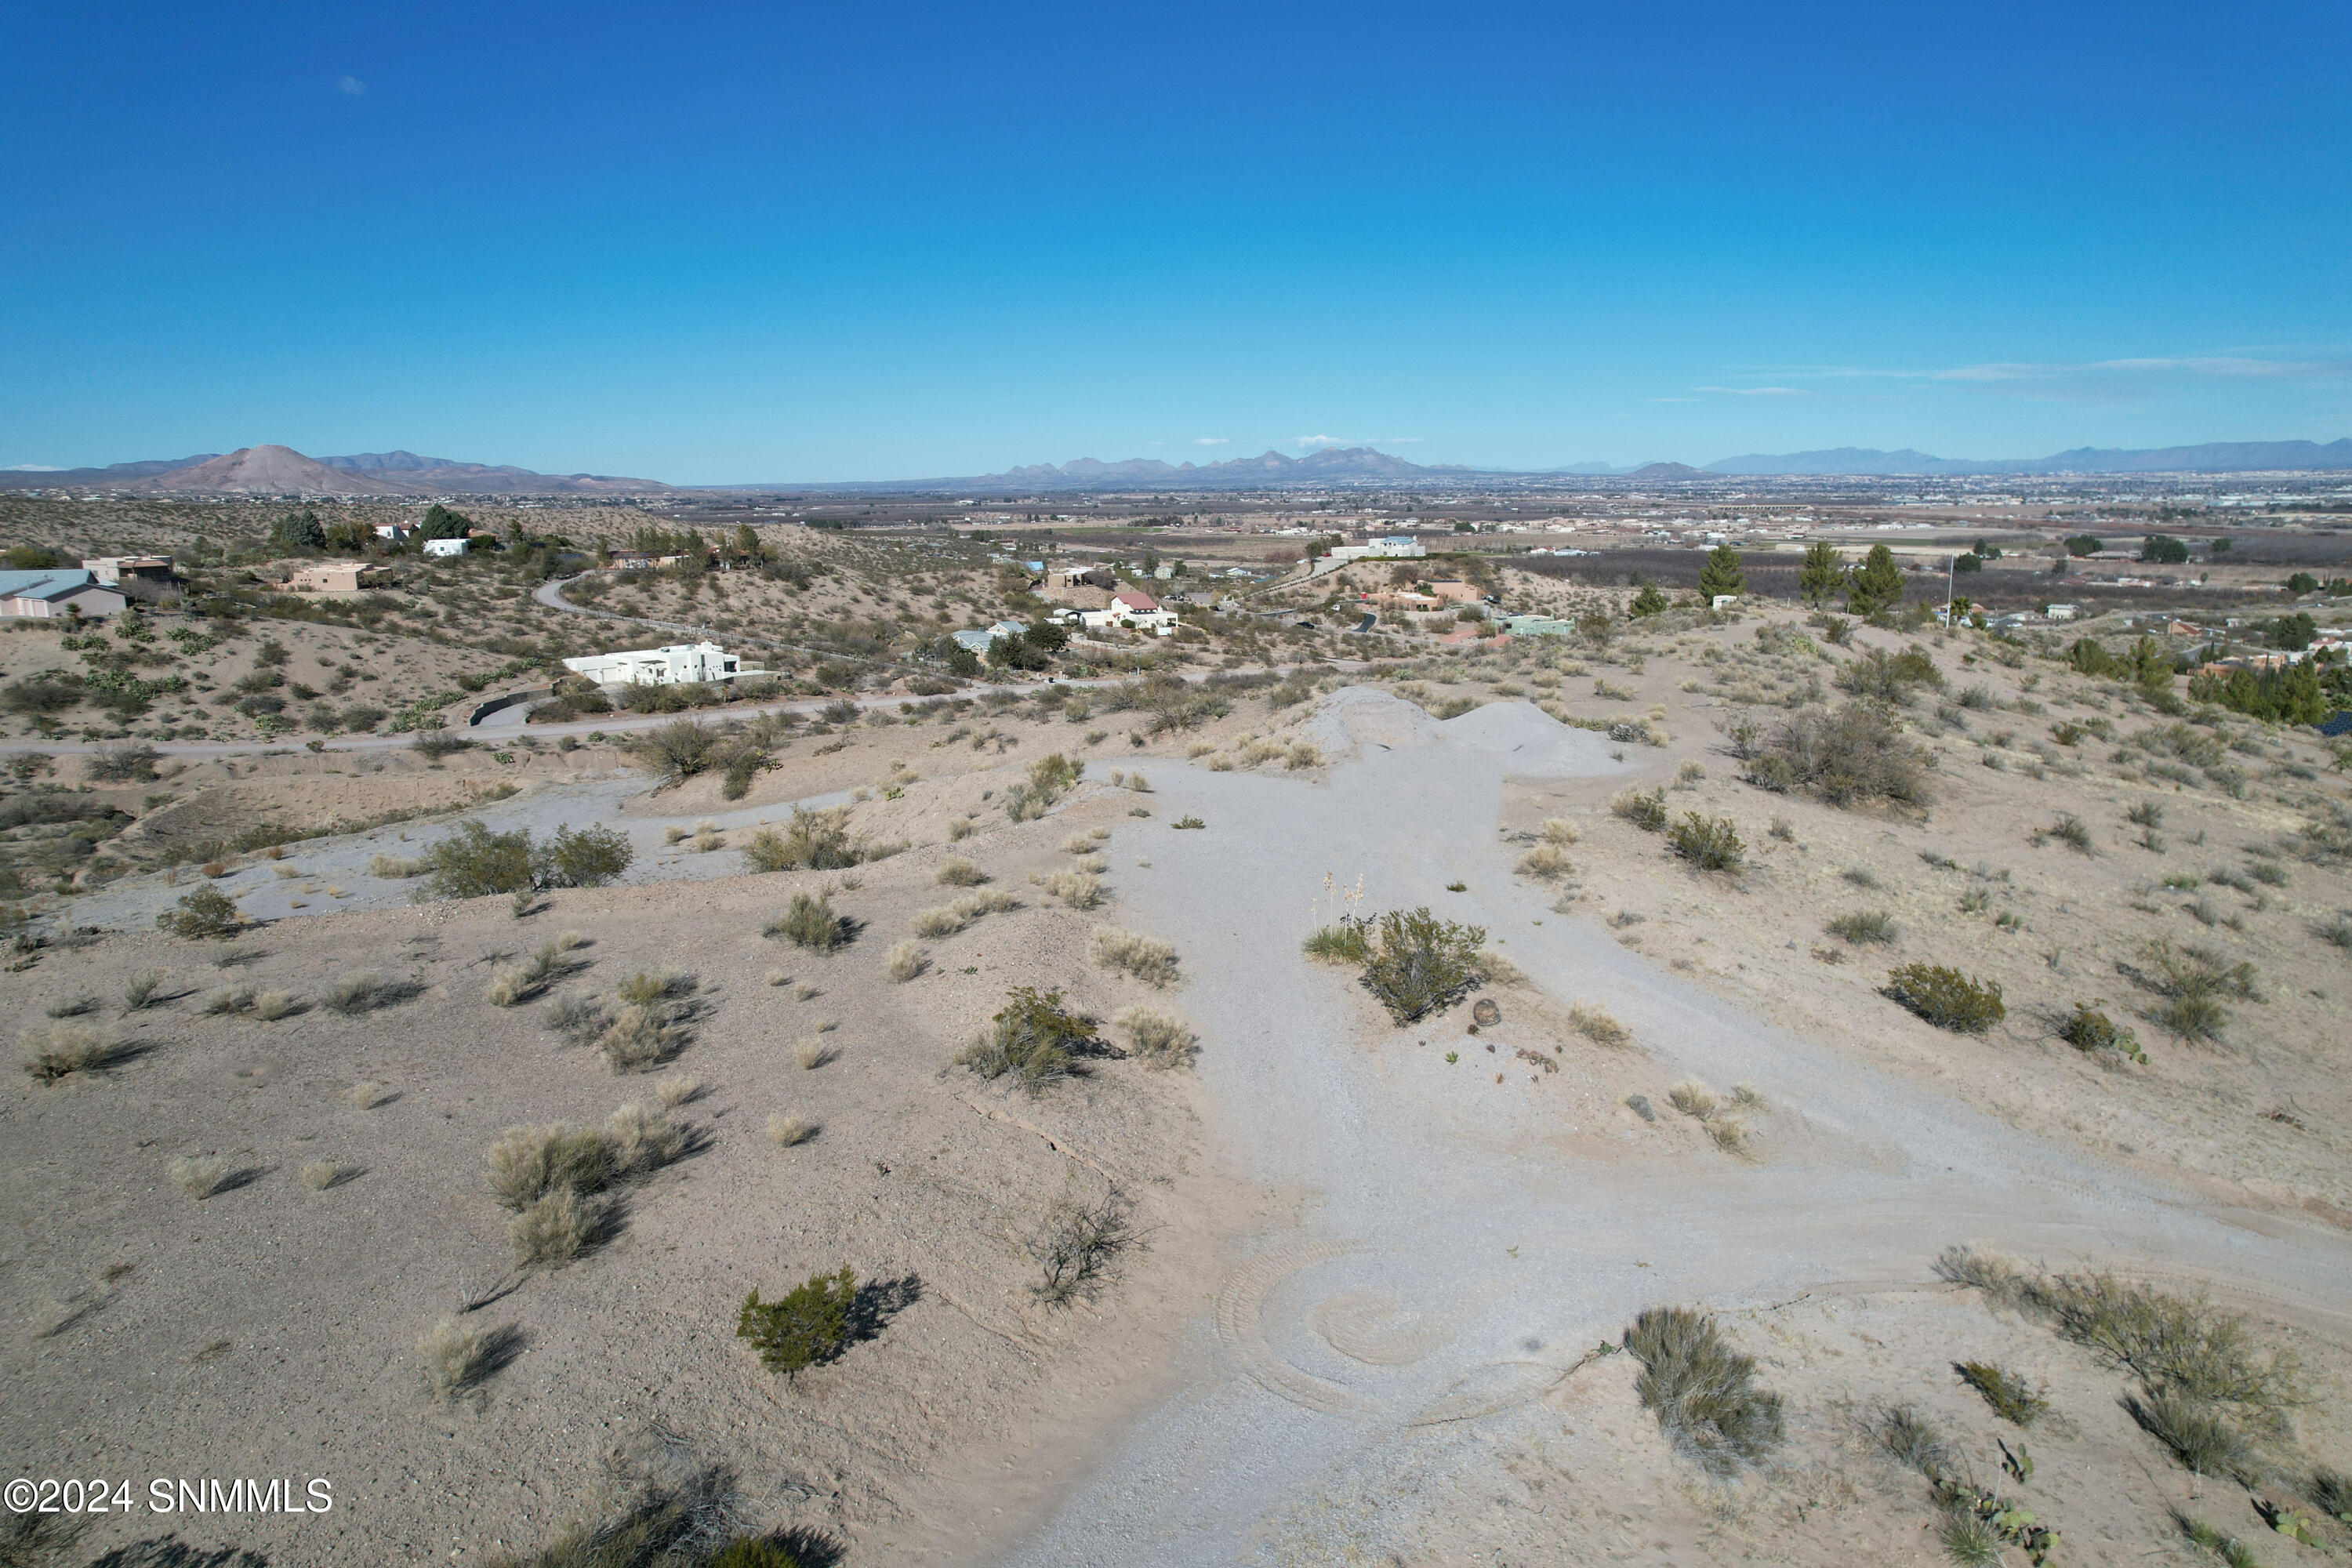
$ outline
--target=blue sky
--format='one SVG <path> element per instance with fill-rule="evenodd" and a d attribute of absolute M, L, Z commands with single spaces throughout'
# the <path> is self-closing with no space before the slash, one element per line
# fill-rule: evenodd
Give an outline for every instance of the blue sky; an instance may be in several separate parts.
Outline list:
<path fill-rule="evenodd" d="M 695 483 L 967 474 L 1083 456 L 1202 459 L 1368 440 L 1420 461 L 1518 468 L 1864 445 L 1965 456 L 2352 434 L 2352 6 L 2329 5 L 1573 5 L 1191 7 L 695 5 L 84 4 L 14 10 L 9 93 L 0 96 L 0 465 L 100 463 L 279 441 L 314 454 L 383 449 Z"/>

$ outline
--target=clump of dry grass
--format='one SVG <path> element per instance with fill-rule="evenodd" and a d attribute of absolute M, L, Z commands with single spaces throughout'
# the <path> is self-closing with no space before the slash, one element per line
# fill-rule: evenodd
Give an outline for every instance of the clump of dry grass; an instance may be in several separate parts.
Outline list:
<path fill-rule="evenodd" d="M 20 1035 L 24 1070 L 36 1080 L 47 1085 L 74 1074 L 97 1071 L 122 1058 L 128 1049 L 90 1026 L 58 1021 L 44 1026 L 24 1030 Z"/>
<path fill-rule="evenodd" d="M 345 1091 L 343 1097 L 348 1101 L 362 1110 L 368 1110 L 383 1101 L 390 1092 L 389 1086 L 379 1080 L 362 1080 Z"/>
<path fill-rule="evenodd" d="M 1175 1015 L 1139 1005 L 1124 1009 L 1111 1016 L 1111 1024 L 1127 1034 L 1133 1054 L 1149 1068 L 1162 1069 L 1188 1067 L 1198 1053 L 1198 1038 Z"/>
<path fill-rule="evenodd" d="M 700 1094 L 702 1087 L 699 1079 L 688 1074 L 670 1074 L 659 1079 L 655 1086 L 656 1096 L 665 1108 L 674 1109 L 692 1101 Z"/>
<path fill-rule="evenodd" d="M 814 1137 L 819 1129 L 815 1122 L 796 1114 L 778 1113 L 770 1117 L 766 1129 L 768 1137 L 781 1147 L 794 1147 Z"/>
<path fill-rule="evenodd" d="M 940 885 L 965 887 L 976 886 L 990 880 L 987 874 L 974 860 L 961 857 L 951 857 L 940 865 L 934 879 Z"/>
<path fill-rule="evenodd" d="M 1726 1152 L 1738 1154 L 1747 1152 L 1747 1127 L 1738 1117 L 1729 1113 L 1711 1090 L 1694 1078 L 1675 1084 L 1669 1091 L 1669 1101 L 1675 1109 L 1699 1121 L 1713 1142 Z M 1748 1089 L 1744 1096 L 1735 1094 L 1735 1100 L 1744 1105 L 1760 1105 L 1760 1099 Z"/>
<path fill-rule="evenodd" d="M 577 991 L 566 991 L 554 997 L 542 1011 L 542 1018 L 549 1028 L 576 1037 L 599 1031 L 605 1022 L 604 1008 L 594 997 Z"/>
<path fill-rule="evenodd" d="M 601 1227 L 603 1210 L 569 1188 L 562 1188 L 533 1200 L 509 1221 L 509 1235 L 519 1266 L 561 1267 L 575 1259 L 593 1244 Z"/>
<path fill-rule="evenodd" d="M 814 1037 L 800 1040 L 794 1047 L 793 1058 L 803 1070 L 816 1070 L 836 1059 L 837 1052 L 828 1044 Z"/>
<path fill-rule="evenodd" d="M 433 868 L 430 860 L 403 858 L 378 853 L 372 858 L 368 869 L 371 876 L 389 879 L 406 879 L 423 876 Z"/>
<path fill-rule="evenodd" d="M 1760 1464 L 1783 1441 L 1785 1430 L 1780 1395 L 1755 1385 L 1755 1361 L 1729 1345 L 1709 1315 L 1688 1308 L 1654 1308 L 1640 1314 L 1623 1336 L 1624 1347 L 1644 1364 L 1635 1390 L 1643 1406 L 1653 1412 L 1667 1439 L 1713 1475 L 1728 1476 L 1744 1465 Z"/>
<path fill-rule="evenodd" d="M 299 1172 L 299 1178 L 303 1185 L 312 1191 L 324 1191 L 340 1184 L 345 1177 L 344 1168 L 337 1163 L 327 1161 L 312 1161 L 303 1164 Z"/>
<path fill-rule="evenodd" d="M 450 1398 L 474 1384 L 481 1375 L 488 1358 L 486 1335 L 445 1315 L 418 1341 L 418 1348 L 430 1390 L 437 1398 Z"/>
<path fill-rule="evenodd" d="M 1548 817 L 1542 821 L 1539 831 L 1544 843 L 1564 848 L 1578 842 L 1580 837 L 1578 830 L 1566 819 L 1559 817 Z"/>
<path fill-rule="evenodd" d="M 156 1002 L 158 989 L 167 975 L 161 970 L 143 970 L 135 972 L 126 977 L 124 988 L 124 1012 L 143 1011 Z"/>
<path fill-rule="evenodd" d="M 302 1003 L 291 993 L 280 990 L 272 990 L 260 993 L 253 998 L 251 1008 L 252 1016 L 264 1021 L 278 1021 L 302 1010 Z"/>
<path fill-rule="evenodd" d="M 1573 863 L 1563 848 L 1549 841 L 1532 847 L 1518 861 L 1517 868 L 1520 873 L 1543 880 L 1556 880 L 1570 874 L 1574 868 Z"/>
<path fill-rule="evenodd" d="M 963 928 L 963 921 L 953 909 L 942 906 L 919 910 L 911 918 L 910 926 L 917 935 L 924 938 L 940 939 L 955 933 Z"/>
<path fill-rule="evenodd" d="M 968 922 L 987 914 L 1011 911 L 1021 908 L 1018 899 L 1010 891 L 997 889 L 968 894 L 955 901 L 952 911 L 961 919 Z"/>
<path fill-rule="evenodd" d="M 600 1190 L 615 1173 L 614 1151 L 603 1131 L 593 1127 L 575 1129 L 558 1123 L 541 1127 L 522 1125 L 509 1128 L 486 1154 L 487 1180 L 493 1195 L 501 1205 L 519 1212 L 556 1190 L 592 1193 Z"/>
<path fill-rule="evenodd" d="M 885 960 L 885 972 L 892 981 L 899 983 L 910 982 L 924 973 L 929 966 L 929 952 L 913 941 L 896 943 L 887 951 Z"/>
<path fill-rule="evenodd" d="M 1165 989 L 1178 979 L 1179 957 L 1171 944 L 1123 930 L 1105 927 L 1097 929 L 1089 939 L 1089 956 L 1099 966 L 1121 971 L 1154 988 Z"/>
<path fill-rule="evenodd" d="M 202 1201 L 220 1191 L 226 1183 L 231 1173 L 229 1163 L 219 1156 L 185 1156 L 174 1161 L 169 1168 L 170 1178 L 190 1197 Z"/>
<path fill-rule="evenodd" d="M 1049 896 L 1057 899 L 1069 908 L 1083 910 L 1095 909 L 1100 905 L 1105 896 L 1104 885 L 1097 875 L 1075 871 L 1034 874 L 1031 880 Z"/>
<path fill-rule="evenodd" d="M 1631 1042 L 1631 1031 L 1602 1006 L 1576 1002 L 1568 1008 L 1568 1021 L 1570 1028 L 1596 1045 L 1612 1048 L 1621 1047 Z"/>

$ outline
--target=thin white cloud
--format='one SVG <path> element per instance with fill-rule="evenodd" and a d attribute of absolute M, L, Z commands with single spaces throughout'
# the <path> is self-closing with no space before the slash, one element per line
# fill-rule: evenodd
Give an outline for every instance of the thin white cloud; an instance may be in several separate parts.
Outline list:
<path fill-rule="evenodd" d="M 1780 397 L 1812 397 L 1820 395 L 1805 389 L 1780 386 L 1736 387 L 1704 385 L 1690 389 L 1696 393 L 1752 396 Z"/>
<path fill-rule="evenodd" d="M 1387 446 L 1422 444 L 1425 439 L 1422 437 L 1363 437 L 1352 438 L 1338 437 L 1326 435 L 1316 435 L 1295 438 L 1291 444 L 1302 447 L 1348 447 L 1358 446 Z"/>
<path fill-rule="evenodd" d="M 26 463 L 10 466 L 6 471 L 24 472 L 51 472 L 63 471 L 59 466 Z"/>
<path fill-rule="evenodd" d="M 2134 357 L 2081 363 L 1999 363 L 1963 366 L 1930 373 L 1930 379 L 1969 382 L 2046 381 L 2084 376 L 2113 377 L 2184 376 L 2200 378 L 2274 380 L 2321 380 L 2352 375 L 2352 359 L 2287 361 L 2239 356 Z"/>
<path fill-rule="evenodd" d="M 1231 444 L 1231 438 L 1222 437 L 1199 437 L 1192 440 L 1192 444 L 1203 447 L 1218 446 Z"/>
<path fill-rule="evenodd" d="M 336 79 L 335 86 L 338 91 L 352 97 L 362 97 L 368 92 L 367 83 L 353 76 L 344 75 Z"/>

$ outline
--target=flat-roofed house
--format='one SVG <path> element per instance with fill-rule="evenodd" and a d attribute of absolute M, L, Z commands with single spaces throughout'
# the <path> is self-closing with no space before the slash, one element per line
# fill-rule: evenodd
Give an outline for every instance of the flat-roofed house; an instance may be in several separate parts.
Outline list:
<path fill-rule="evenodd" d="M 566 669 L 603 685 L 657 685 L 730 680 L 749 672 L 740 667 L 739 656 L 728 655 L 719 644 L 705 642 L 690 645 L 675 645 L 651 649 L 620 651 L 563 659 Z"/>

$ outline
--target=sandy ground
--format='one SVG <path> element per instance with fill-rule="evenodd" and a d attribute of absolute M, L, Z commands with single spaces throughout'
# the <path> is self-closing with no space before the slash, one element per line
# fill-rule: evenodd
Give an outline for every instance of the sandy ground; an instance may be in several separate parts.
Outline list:
<path fill-rule="evenodd" d="M 229 879 L 266 928 L 235 972 L 146 930 L 173 889 L 142 876 L 72 901 L 78 921 L 117 931 L 10 977 L 27 1012 L 165 967 L 183 999 L 110 1025 L 156 1047 L 114 1073 L 7 1100 L 5 1308 L 38 1331 L 0 1352 L 8 1455 L 158 1474 L 215 1449 L 239 1466 L 355 1478 L 334 1523 L 189 1533 L 290 1563 L 468 1556 L 540 1538 L 602 1495 L 595 1466 L 655 1424 L 739 1469 L 767 1521 L 821 1529 L 856 1562 L 1271 1563 L 1936 1560 L 1925 1487 L 1871 1451 L 1858 1426 L 1879 1401 L 1919 1404 L 1991 1480 L 2002 1428 L 1948 1368 L 1994 1356 L 2046 1383 L 2060 1416 L 2032 1437 L 2043 1468 L 2025 1494 L 2065 1531 L 2064 1562 L 2143 1562 L 2181 1551 L 2165 1509 L 2188 1505 L 2251 1534 L 2245 1494 L 2189 1480 L 2117 1407 L 2120 1381 L 2077 1349 L 1933 1279 L 1934 1255 L 1957 1241 L 2211 1288 L 2303 1355 L 2310 1396 L 2295 1432 L 2305 1459 L 2352 1468 L 2352 1237 L 2331 1211 L 2344 1201 L 2342 1040 L 2306 919 L 2352 897 L 2312 867 L 2222 939 L 2260 959 L 2270 1001 L 2244 1007 L 2224 1051 L 2151 1046 L 2148 1069 L 2099 1069 L 2032 1028 L 2029 1011 L 2082 992 L 2126 1006 L 2107 965 L 2178 910 L 2144 910 L 2150 875 L 2102 817 L 2096 859 L 2028 840 L 2048 806 L 2153 789 L 2134 763 L 2024 775 L 1948 757 L 1927 819 L 1848 812 L 1733 785 L 1708 710 L 1737 710 L 1696 639 L 1685 656 L 1605 666 L 1611 712 L 1680 708 L 1648 746 L 1562 727 L 1514 693 L 1439 684 L 1494 700 L 1445 723 L 1380 689 L 1272 713 L 1255 702 L 1197 731 L 1088 752 L 1093 777 L 1148 761 L 1152 794 L 1088 786 L 1046 823 L 1006 826 L 994 798 L 1030 757 L 1076 742 L 1072 725 L 1012 722 L 981 752 L 924 726 L 799 741 L 745 801 L 554 771 L 482 814 L 497 826 L 606 820 L 639 848 L 628 880 L 518 923 L 501 900 L 409 908 L 412 884 L 362 870 L 438 833 L 419 824 L 295 847 L 293 879 L 256 862 Z M 513 1121 L 593 1120 L 647 1088 L 480 997 L 489 967 L 562 925 L 589 934 L 587 988 L 667 962 L 702 977 L 712 1008 L 678 1063 L 708 1085 L 682 1111 L 712 1142 L 630 1194 L 627 1228 L 604 1249 L 485 1309 L 527 1335 L 522 1357 L 458 1406 L 425 1398 L 409 1344 L 450 1302 L 456 1273 L 497 1274 L 500 1220 L 475 1175 L 482 1147 Z M 1188 978 L 1168 999 L 1202 1036 L 1197 1077 L 1116 1063 L 1034 1102 L 940 1068 L 1010 984 L 1062 984 L 1097 1012 L 1150 994 L 1085 963 L 1086 928 L 1105 920 L 1174 942 Z M 1769 1469 L 1721 1488 L 1671 1455 L 1633 1396 L 1628 1358 L 1588 1353 L 1661 1301 L 1710 1306 L 1790 1401 L 1790 1444 Z M 1502 1022 L 1469 1034 L 1466 1008 L 1403 1030 L 1297 944 L 1355 886 L 1371 910 L 1420 904 L 1480 925 L 1528 981 L 1491 990 Z M 868 932 L 839 958 L 801 962 L 757 930 L 803 878 L 740 876 L 740 838 L 798 802 L 849 804 L 856 832 L 917 847 L 866 868 L 841 900 Z M 757 1370 L 727 1333 L 740 1291 L 840 1264 L 922 1287 L 874 1341 L 789 1390 Z M 1087 1313 L 1043 1314 L 1028 1300 L 1021 1227 L 1070 1184 L 1115 1180 L 1147 1205 L 1151 1243 Z M 878 954 L 924 904 L 951 823 L 980 818 L 962 845 L 1030 906 L 937 942 L 925 979 L 888 984 Z M 1870 989 L 1885 963 L 1919 955 L 2002 976 L 2013 1023 L 1983 1041 L 1933 1032 Z M 1648 782 L 1739 821 L 1756 864 L 1739 879 L 1698 877 L 1606 810 L 1616 789 Z M 306 993 L 358 964 L 415 975 L 419 999 L 361 1020 L 314 1010 L 272 1024 L 202 1016 L 201 993 L 230 982 Z M 1025 882 L 1076 825 L 1102 826 L 1114 905 L 1091 916 L 1045 906 Z M 1726 1153 L 1665 1100 L 1685 1077 L 1753 1089 L 1745 1153 Z M 2210 818 L 2198 865 L 2299 819 L 2261 786 L 2243 798 L 2185 795 Z M 1897 953 L 1822 960 L 1822 921 L 1857 901 L 1892 907 L 1905 930 Z M 1538 821 L 1558 814 L 1582 829 L 1570 877 L 1544 884 L 1512 870 Z M 257 1174 L 198 1205 L 164 1179 L 171 1159 L 213 1148 Z M 807 1110 L 825 1124 L 814 1143 L 779 1151 L 758 1135 L 772 1110 Z M 1574 1003 L 1600 1004 L 1632 1028 L 1630 1046 L 1597 1047 L 1570 1026 Z M 360 1178 L 312 1194 L 291 1175 L 316 1150 L 364 1167 Z M 812 1074 L 788 1054 L 824 1018 L 845 1054 Z M 1557 668 L 1478 670 L 1569 700 Z M 396 1094 L 365 1113 L 335 1097 L 365 1076 Z M 806 1003 L 762 981 L 777 966 L 819 988 Z M 664 842 L 708 819 L 723 849 Z M 1964 918 L 1954 901 L 1981 881 L 1997 901 Z M 1861 860 L 1882 882 L 1865 898 L 1842 874 Z M 2302 1129 L 2258 1114 L 2291 1100 Z"/>

